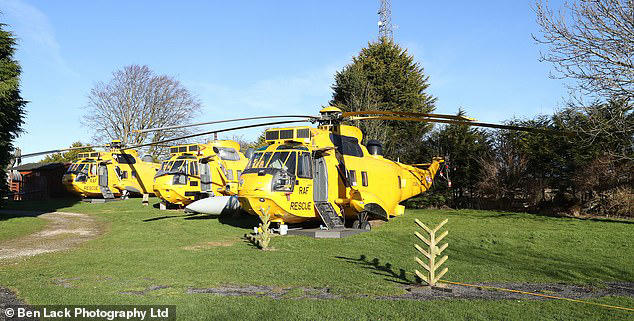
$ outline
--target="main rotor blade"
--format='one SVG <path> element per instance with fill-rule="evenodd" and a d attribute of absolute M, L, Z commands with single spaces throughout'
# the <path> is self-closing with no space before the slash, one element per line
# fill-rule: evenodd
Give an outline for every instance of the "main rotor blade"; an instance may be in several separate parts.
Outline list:
<path fill-rule="evenodd" d="M 304 118 L 315 119 L 319 117 L 308 115 L 277 115 L 275 116 L 260 116 L 256 117 L 240 118 L 224 120 L 204 122 L 191 124 L 170 126 L 153 128 L 138 130 L 133 130 L 133 132 L 140 133 L 150 132 L 154 131 L 163 130 L 176 129 L 190 127 L 205 125 L 233 122 L 241 121 L 262 119 L 283 118 Z"/>
<path fill-rule="evenodd" d="M 344 112 L 341 116 L 346 117 L 365 115 L 396 115 L 400 116 L 421 117 L 448 119 L 464 121 L 475 121 L 475 119 L 464 116 L 454 115 L 439 114 L 427 113 L 405 112 L 391 111 L 370 110 L 366 111 Z"/>
<path fill-rule="evenodd" d="M 53 153 L 57 153 L 74 150 L 80 149 L 93 148 L 98 148 L 107 147 L 104 145 L 92 145 L 90 146 L 74 147 L 62 149 L 58 149 L 52 150 L 33 153 L 19 155 L 19 158 L 26 158 L 36 156 L 44 155 Z"/>
<path fill-rule="evenodd" d="M 431 123 L 440 123 L 461 125 L 483 127 L 502 129 L 544 133 L 549 134 L 566 134 L 562 132 L 550 129 L 519 126 L 499 124 L 478 122 L 443 119 L 424 118 L 412 117 L 384 116 L 358 116 L 356 117 L 350 117 L 349 120 L 388 120 L 411 121 L 415 121 Z"/>
<path fill-rule="evenodd" d="M 136 145 L 123 148 L 121 149 L 131 149 L 148 146 L 154 145 L 190 138 L 218 133 L 243 129 L 273 125 L 293 123 L 310 122 L 310 120 L 294 120 L 292 121 L 283 121 L 255 124 L 236 127 L 222 129 L 211 131 L 193 134 L 154 142 Z"/>

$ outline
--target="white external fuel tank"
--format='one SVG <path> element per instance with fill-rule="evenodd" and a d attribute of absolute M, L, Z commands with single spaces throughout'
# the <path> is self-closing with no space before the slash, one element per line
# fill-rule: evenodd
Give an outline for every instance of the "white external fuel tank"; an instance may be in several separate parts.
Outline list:
<path fill-rule="evenodd" d="M 186 206 L 186 210 L 202 214 L 219 215 L 224 211 L 233 210 L 239 209 L 239 204 L 237 196 L 213 196 L 196 201 Z"/>

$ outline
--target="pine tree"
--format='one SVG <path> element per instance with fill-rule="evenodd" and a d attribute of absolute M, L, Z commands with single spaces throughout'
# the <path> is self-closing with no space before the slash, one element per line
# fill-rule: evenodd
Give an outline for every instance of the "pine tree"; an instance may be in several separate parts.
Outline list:
<path fill-rule="evenodd" d="M 435 109 L 435 98 L 426 92 L 429 85 L 429 77 L 425 75 L 424 70 L 407 51 L 390 40 L 383 38 L 376 42 L 370 43 L 367 48 L 362 49 L 358 56 L 353 57 L 353 61 L 342 70 L 336 73 L 333 88 L 334 93 L 330 104 L 338 107 L 345 111 L 378 110 L 430 113 Z M 364 131 L 365 140 L 376 139 L 383 141 L 385 156 L 394 159 L 399 158 L 403 161 L 421 161 L 420 151 L 423 141 L 423 137 L 430 128 L 430 124 L 398 121 L 384 121 L 374 120 L 354 123 Z"/>
<path fill-rule="evenodd" d="M 10 162 L 13 150 L 12 142 L 18 135 L 21 131 L 21 127 L 25 112 L 24 107 L 27 103 L 20 97 L 19 78 L 21 69 L 18 63 L 13 57 L 15 50 L 15 38 L 11 32 L 4 30 L 6 25 L 0 23 L 0 196 L 7 194 L 6 175 L 4 170 Z"/>

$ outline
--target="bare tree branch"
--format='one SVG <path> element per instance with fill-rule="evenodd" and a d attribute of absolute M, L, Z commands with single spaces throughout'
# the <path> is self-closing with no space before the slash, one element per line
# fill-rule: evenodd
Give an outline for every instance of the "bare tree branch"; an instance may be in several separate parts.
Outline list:
<path fill-rule="evenodd" d="M 180 82 L 171 76 L 157 75 L 147 66 L 130 65 L 114 72 L 111 80 L 106 83 L 102 82 L 97 83 L 91 90 L 88 96 L 88 101 L 82 123 L 93 132 L 95 141 L 102 143 L 116 139 L 120 139 L 124 145 L 134 145 L 158 141 L 186 134 L 187 130 L 183 129 L 159 131 L 148 133 L 137 133 L 133 130 L 156 127 L 171 126 L 190 122 L 201 110 L 201 103 Z M 148 153 L 156 157 L 163 153 L 157 147 L 152 146 L 148 148 Z"/>

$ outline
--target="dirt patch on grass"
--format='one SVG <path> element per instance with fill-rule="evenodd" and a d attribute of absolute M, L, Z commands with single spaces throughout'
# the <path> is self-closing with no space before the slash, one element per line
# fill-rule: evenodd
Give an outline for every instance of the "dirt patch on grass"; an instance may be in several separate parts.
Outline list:
<path fill-rule="evenodd" d="M 17 238 L 4 241 L 0 243 L 0 261 L 5 260 L 47 253 L 69 249 L 81 243 L 95 238 L 103 232 L 97 221 L 89 215 L 83 214 L 59 212 L 40 214 L 38 217 L 48 221 L 46 226 L 38 232 Z"/>
<path fill-rule="evenodd" d="M 182 247 L 182 249 L 187 250 L 201 250 L 208 249 L 216 247 L 228 247 L 238 242 L 238 240 L 228 240 L 226 241 L 205 242 L 193 245 L 184 247 Z"/>
<path fill-rule="evenodd" d="M 418 300 L 422 301 L 444 299 L 487 299 L 498 300 L 521 299 L 544 300 L 549 298 L 518 293 L 491 290 L 481 287 L 468 287 L 456 285 L 448 285 L 444 288 L 432 288 L 412 285 L 404 286 L 405 294 L 386 296 L 375 296 L 363 294 L 341 295 L 334 293 L 328 288 L 292 287 L 285 288 L 265 286 L 240 286 L 228 285 L 214 288 L 191 288 L 187 290 L 187 294 L 212 294 L 222 296 L 244 296 L 267 297 L 277 299 L 304 299 L 308 298 L 319 299 L 366 298 L 378 300 Z M 560 297 L 576 299 L 594 298 L 608 296 L 625 296 L 634 297 L 634 283 L 620 282 L 618 283 L 606 283 L 599 287 L 558 284 L 499 283 L 482 283 L 477 285 L 497 287 Z"/>
<path fill-rule="evenodd" d="M 143 290 L 139 291 L 127 291 L 119 292 L 119 294 L 138 295 L 144 295 L 148 293 L 148 292 L 155 291 L 163 289 L 170 288 L 170 286 L 164 285 L 152 285 L 154 286 L 149 286 L 149 287 Z"/>
<path fill-rule="evenodd" d="M 299 299 L 303 298 L 332 299 L 338 298 L 338 296 L 331 293 L 328 288 L 309 288 L 305 287 L 287 288 L 264 286 L 238 286 L 229 285 L 215 288 L 191 288 L 187 290 L 187 294 L 202 294 L 200 293 L 213 294 L 223 296 L 244 296 L 267 297 L 278 299 L 287 298 Z"/>

